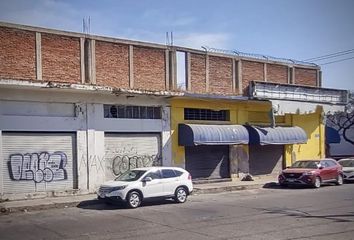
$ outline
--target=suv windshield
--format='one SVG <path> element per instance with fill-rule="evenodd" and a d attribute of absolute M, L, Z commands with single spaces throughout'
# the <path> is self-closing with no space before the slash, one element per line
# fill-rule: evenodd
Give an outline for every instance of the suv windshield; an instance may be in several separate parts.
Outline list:
<path fill-rule="evenodd" d="M 344 167 L 354 167 L 354 160 L 345 160 L 343 161 L 339 161 L 339 164 L 343 166 Z"/>
<path fill-rule="evenodd" d="M 139 179 L 146 171 L 144 170 L 129 170 L 120 175 L 114 180 L 117 181 L 126 181 L 130 182 L 131 181 L 135 181 Z"/>
<path fill-rule="evenodd" d="M 308 168 L 317 169 L 319 164 L 319 161 L 298 161 L 294 163 L 293 163 L 291 167 L 292 168 Z"/>

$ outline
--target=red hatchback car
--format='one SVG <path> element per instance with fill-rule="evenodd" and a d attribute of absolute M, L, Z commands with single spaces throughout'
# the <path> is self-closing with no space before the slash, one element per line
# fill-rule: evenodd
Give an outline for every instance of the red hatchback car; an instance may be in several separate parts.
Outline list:
<path fill-rule="evenodd" d="M 296 161 L 292 166 L 285 169 L 280 173 L 278 179 L 280 186 L 286 187 L 289 185 L 305 185 L 312 186 L 316 188 L 320 187 L 322 183 L 334 183 L 337 185 L 343 184 L 343 177 L 342 166 L 334 160 L 330 159 L 326 159 L 322 160 L 306 160 Z"/>

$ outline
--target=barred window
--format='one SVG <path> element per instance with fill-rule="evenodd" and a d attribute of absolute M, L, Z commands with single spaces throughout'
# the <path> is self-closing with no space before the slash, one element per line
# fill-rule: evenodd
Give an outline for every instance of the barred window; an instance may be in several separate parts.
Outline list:
<path fill-rule="evenodd" d="M 199 109 L 189 108 L 185 108 L 184 111 L 184 119 L 187 120 L 199 120 L 218 121 L 229 121 L 229 112 L 228 110 L 224 110 L 216 111 L 208 109 Z"/>
<path fill-rule="evenodd" d="M 162 115 L 161 114 L 161 107 L 142 106 L 138 106 L 112 105 L 104 105 L 104 118 L 118 118 L 139 119 L 161 119 Z"/>

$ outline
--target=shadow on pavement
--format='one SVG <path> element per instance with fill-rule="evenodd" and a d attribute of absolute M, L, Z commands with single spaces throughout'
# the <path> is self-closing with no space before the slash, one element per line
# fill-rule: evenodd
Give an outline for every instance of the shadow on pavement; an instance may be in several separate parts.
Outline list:
<path fill-rule="evenodd" d="M 273 182 L 269 182 L 265 184 L 264 184 L 262 188 L 268 189 L 272 189 L 289 190 L 307 189 L 315 189 L 312 186 L 308 185 L 288 185 L 287 187 L 283 187 L 278 184 L 279 183 Z M 337 186 L 335 184 L 329 183 L 325 183 L 321 185 L 321 188 L 333 186 Z"/>
<path fill-rule="evenodd" d="M 96 199 L 94 200 L 89 200 L 80 202 L 77 206 L 77 208 L 92 210 L 109 210 L 124 209 L 128 209 L 124 203 L 123 202 L 101 201 Z M 172 200 L 169 199 L 165 200 L 147 200 L 142 203 L 138 208 L 145 207 L 158 205 L 173 204 L 177 204 Z"/>

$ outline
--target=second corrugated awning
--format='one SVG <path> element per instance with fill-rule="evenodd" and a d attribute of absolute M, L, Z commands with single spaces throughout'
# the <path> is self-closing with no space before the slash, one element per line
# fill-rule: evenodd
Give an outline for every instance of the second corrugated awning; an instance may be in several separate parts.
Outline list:
<path fill-rule="evenodd" d="M 249 143 L 252 144 L 268 145 L 271 144 L 275 145 L 296 144 L 303 144 L 307 142 L 308 138 L 306 132 L 301 128 L 296 126 L 292 127 L 276 127 L 272 128 L 270 127 L 266 127 L 246 126 L 249 133 Z"/>
<path fill-rule="evenodd" d="M 214 125 L 192 124 L 179 124 L 179 128 L 178 141 L 180 146 L 185 146 L 208 145 L 225 145 L 244 144 L 248 144 L 249 140 L 249 135 L 247 130 L 244 126 L 240 125 Z"/>

